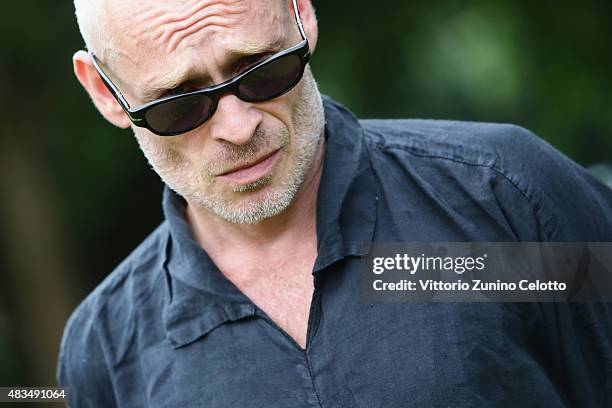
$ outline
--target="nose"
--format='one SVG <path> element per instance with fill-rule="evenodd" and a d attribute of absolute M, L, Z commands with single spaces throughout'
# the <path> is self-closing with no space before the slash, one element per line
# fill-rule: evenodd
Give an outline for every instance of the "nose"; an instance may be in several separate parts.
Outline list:
<path fill-rule="evenodd" d="M 263 113 L 253 107 L 251 103 L 244 102 L 232 94 L 222 96 L 219 100 L 217 108 L 215 113 L 211 119 L 210 134 L 212 138 L 229 142 L 236 145 L 243 145 L 248 143 L 254 135 L 255 130 L 263 120 Z"/>

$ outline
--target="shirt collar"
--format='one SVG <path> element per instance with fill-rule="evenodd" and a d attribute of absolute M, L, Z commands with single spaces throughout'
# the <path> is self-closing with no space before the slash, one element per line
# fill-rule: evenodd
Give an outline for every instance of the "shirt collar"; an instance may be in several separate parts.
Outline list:
<path fill-rule="evenodd" d="M 318 253 L 313 270 L 315 275 L 333 263 L 347 256 L 357 256 L 364 255 L 372 238 L 375 221 L 377 193 L 367 151 L 364 145 L 362 128 L 356 118 L 346 109 L 324 95 L 325 120 L 325 154 L 322 174 L 317 200 L 317 227 Z M 169 234 L 166 250 L 167 293 L 169 301 L 164 309 L 164 320 L 171 344 L 176 347 L 190 343 L 225 322 L 252 316 L 257 312 L 253 303 L 222 274 L 205 251 L 195 242 L 185 218 L 186 202 L 166 186 L 163 197 L 163 212 L 169 224 Z"/>
<path fill-rule="evenodd" d="M 372 237 L 375 222 L 377 198 L 376 184 L 365 143 L 362 127 L 353 114 L 344 107 L 325 95 L 324 101 L 326 124 L 326 148 L 323 171 L 317 201 L 317 224 L 318 254 L 314 269 L 315 273 L 343 257 L 353 255 L 360 256 L 365 254 Z"/>

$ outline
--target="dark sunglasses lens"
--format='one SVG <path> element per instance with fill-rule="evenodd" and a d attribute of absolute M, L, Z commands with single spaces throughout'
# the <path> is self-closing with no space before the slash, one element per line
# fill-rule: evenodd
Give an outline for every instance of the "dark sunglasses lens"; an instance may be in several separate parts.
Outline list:
<path fill-rule="evenodd" d="M 203 95 L 193 95 L 161 103 L 149 109 L 145 114 L 146 120 L 152 130 L 160 133 L 169 134 L 186 132 L 195 128 L 204 122 L 212 115 L 214 107 L 210 97 Z"/>
<path fill-rule="evenodd" d="M 288 91 L 299 82 L 303 72 L 303 67 L 300 57 L 293 55 L 288 55 L 277 59 L 255 70 L 247 75 L 240 81 L 239 88 L 239 93 L 241 98 L 251 102 L 265 101 L 279 96 Z"/>

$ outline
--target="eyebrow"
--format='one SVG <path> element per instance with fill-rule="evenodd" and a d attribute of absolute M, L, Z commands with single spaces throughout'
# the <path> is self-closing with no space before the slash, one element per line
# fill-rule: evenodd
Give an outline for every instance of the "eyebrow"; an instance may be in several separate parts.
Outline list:
<path fill-rule="evenodd" d="M 158 84 L 147 88 L 143 88 L 139 93 L 141 99 L 147 103 L 160 98 L 166 93 L 172 90 L 194 78 L 194 72 L 189 69 L 176 76 L 173 72 L 166 77 L 160 78 Z M 232 48 L 227 51 L 227 66 L 233 66 L 241 60 L 261 54 L 278 52 L 280 47 L 284 44 L 284 39 L 279 37 L 272 41 L 267 43 L 254 43 L 246 44 L 238 48 Z M 199 78 L 206 78 L 206 75 L 198 75 Z"/>

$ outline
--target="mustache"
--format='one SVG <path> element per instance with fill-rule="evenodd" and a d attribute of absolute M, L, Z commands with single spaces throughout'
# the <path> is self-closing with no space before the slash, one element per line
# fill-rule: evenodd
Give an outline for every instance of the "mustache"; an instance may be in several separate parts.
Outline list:
<path fill-rule="evenodd" d="M 207 176 L 212 177 L 224 173 L 241 164 L 246 163 L 256 158 L 261 157 L 273 151 L 286 146 L 289 138 L 288 132 L 286 128 L 280 129 L 274 135 L 259 125 L 255 130 L 251 139 L 246 145 L 236 145 L 229 142 L 225 142 L 219 146 L 218 150 L 214 155 L 214 159 L 206 167 L 205 172 Z"/>

